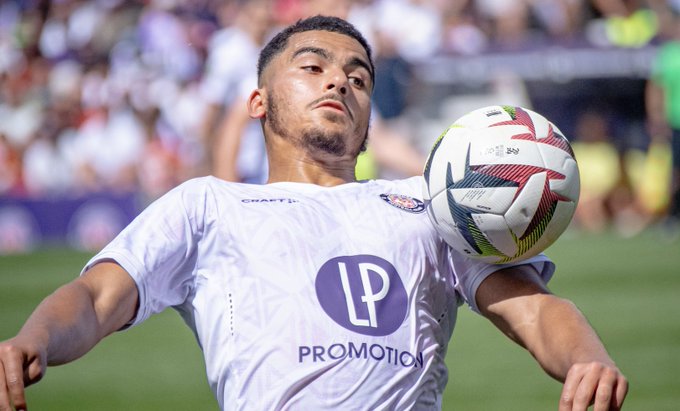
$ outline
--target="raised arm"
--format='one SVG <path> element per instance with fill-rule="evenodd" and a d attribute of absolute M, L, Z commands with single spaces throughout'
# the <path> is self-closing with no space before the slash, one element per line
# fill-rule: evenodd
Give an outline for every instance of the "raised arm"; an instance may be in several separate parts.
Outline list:
<path fill-rule="evenodd" d="M 521 266 L 495 272 L 482 282 L 477 292 L 476 301 L 480 311 L 511 339 L 527 349 L 549 375 L 564 383 L 558 410 L 586 410 L 590 404 L 594 404 L 594 411 L 617 410 L 621 408 L 628 389 L 628 382 L 610 357 L 601 341 L 586 319 L 573 303 L 550 293 L 536 271 L 531 266 Z"/>
<path fill-rule="evenodd" d="M 12 403 L 17 410 L 27 409 L 24 391 L 25 387 L 40 380 L 44 374 L 48 365 L 56 365 L 66 363 L 81 357 L 103 338 L 122 327 L 133 318 L 136 310 L 138 295 L 136 285 L 130 276 L 117 264 L 110 262 L 103 262 L 94 266 L 83 275 L 58 289 L 39 304 L 15 337 L 0 343 L 0 411 L 9 410 Z"/>

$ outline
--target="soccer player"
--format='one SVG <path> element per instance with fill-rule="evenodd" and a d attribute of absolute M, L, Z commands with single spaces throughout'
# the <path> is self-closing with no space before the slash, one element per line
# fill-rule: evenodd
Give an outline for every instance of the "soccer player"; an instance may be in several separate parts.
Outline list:
<path fill-rule="evenodd" d="M 627 382 L 582 314 L 568 301 L 552 295 L 545 286 L 555 266 L 543 255 L 512 265 L 489 265 L 467 259 L 451 250 L 436 233 L 423 210 L 420 176 L 397 181 L 355 181 L 353 166 L 367 139 L 374 68 L 369 47 L 360 33 L 342 19 L 315 16 L 284 29 L 262 51 L 258 65 L 259 84 L 247 101 L 250 116 L 261 120 L 269 152 L 270 172 L 268 185 L 230 183 L 211 177 L 190 180 L 155 202 L 85 266 L 82 275 L 43 300 L 16 336 L 0 345 L 0 409 L 26 407 L 24 387 L 39 380 L 48 365 L 66 363 L 83 355 L 109 333 L 136 325 L 167 307 L 174 307 L 194 332 L 204 353 L 209 383 L 222 410 L 440 410 L 448 373 L 444 360 L 459 305 L 466 302 L 518 343 L 527 348 L 549 375 L 565 382 L 559 405 L 560 410 L 585 410 L 590 402 L 596 411 L 620 409 L 627 391 Z"/>

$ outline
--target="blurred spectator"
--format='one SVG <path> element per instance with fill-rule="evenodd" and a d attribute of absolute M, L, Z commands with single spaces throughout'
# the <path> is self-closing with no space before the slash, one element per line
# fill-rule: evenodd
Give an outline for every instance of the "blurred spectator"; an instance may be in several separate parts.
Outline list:
<path fill-rule="evenodd" d="M 648 122 L 651 134 L 655 141 L 670 142 L 672 153 L 672 167 L 671 194 L 667 225 L 676 232 L 680 231 L 680 71 L 680 10 L 668 9 L 667 13 L 662 16 L 664 39 L 665 40 L 654 61 L 653 71 L 647 84 L 646 95 L 646 105 Z"/>
<path fill-rule="evenodd" d="M 506 0 L 478 0 L 476 3 L 479 11 L 482 16 L 490 21 L 489 29 L 493 40 L 490 45 L 494 50 L 509 51 L 516 51 L 534 45 L 536 37 L 533 29 L 529 26 L 530 10 L 529 6 L 525 0 L 516 1 Z"/>
<path fill-rule="evenodd" d="M 41 126 L 45 103 L 43 96 L 45 91 L 47 70 L 43 59 L 36 57 L 17 62 L 2 78 L 2 87 L 0 91 L 0 133 L 4 135 L 9 144 L 21 152 L 28 146 Z"/>
<path fill-rule="evenodd" d="M 621 204 L 614 204 L 618 198 L 615 194 L 623 177 L 621 163 L 618 150 L 612 140 L 607 122 L 603 115 L 594 111 L 583 113 L 577 120 L 575 139 L 572 144 L 575 155 L 578 162 L 581 175 L 581 193 L 575 216 L 575 222 L 579 228 L 591 232 L 601 232 L 608 228 L 613 219 L 614 213 L 621 208 Z"/>
<path fill-rule="evenodd" d="M 530 2 L 534 16 L 537 21 L 539 26 L 544 29 L 548 36 L 559 43 L 565 41 L 570 42 L 579 35 L 584 20 L 585 6 L 584 1 L 580 0 L 531 0 Z"/>
<path fill-rule="evenodd" d="M 80 66 L 72 60 L 63 60 L 52 67 L 48 77 L 47 91 L 50 96 L 49 104 L 44 110 L 44 116 L 41 127 L 32 143 L 26 150 L 23 157 L 23 178 L 27 193 L 33 196 L 52 195 L 71 190 L 75 185 L 74 166 L 74 158 L 69 155 L 66 142 L 82 119 L 80 92 L 82 75 Z"/>
<path fill-rule="evenodd" d="M 488 48 L 489 37 L 480 26 L 478 17 L 469 5 L 463 8 L 451 7 L 445 10 L 443 18 L 442 39 L 441 52 L 447 54 L 473 55 L 481 53 Z"/>
<path fill-rule="evenodd" d="M 234 5 L 223 5 L 220 11 L 224 28 L 217 32 L 210 42 L 205 74 L 202 84 L 203 97 L 209 102 L 209 107 L 204 118 L 203 137 L 206 146 L 214 148 L 211 152 L 212 174 L 229 181 L 241 181 L 253 183 L 262 183 L 266 181 L 267 165 L 263 138 L 259 123 L 248 118 L 245 102 L 248 94 L 257 87 L 256 69 L 259 52 L 272 28 L 272 2 L 268 0 L 238 2 Z"/>
<path fill-rule="evenodd" d="M 178 81 L 185 81 L 199 75 L 202 66 L 198 52 L 189 40 L 189 33 L 186 25 L 186 21 L 181 18 L 180 11 L 174 1 L 153 1 L 153 7 L 147 7 L 142 11 L 137 24 L 137 35 L 136 42 L 139 47 L 140 58 L 147 70 L 162 74 Z"/>
<path fill-rule="evenodd" d="M 405 134 L 400 129 L 389 124 L 382 119 L 379 114 L 374 113 L 372 117 L 367 150 L 358 157 L 355 173 L 358 180 L 381 178 L 394 178 L 414 176 L 421 174 L 426 160 L 424 154 L 420 152 L 412 141 L 410 136 Z"/>
<path fill-rule="evenodd" d="M 575 216 L 575 222 L 577 227 L 588 232 L 600 232 L 614 227 L 621 235 L 630 236 L 637 234 L 649 224 L 650 218 L 636 194 L 631 178 L 630 171 L 625 162 L 626 156 L 620 152 L 614 141 L 608 121 L 604 114 L 594 109 L 590 109 L 579 116 L 577 120 L 575 140 L 572 144 L 581 174 L 581 193 Z"/>
<path fill-rule="evenodd" d="M 372 98 L 376 109 L 381 117 L 388 122 L 403 115 L 406 110 L 409 88 L 412 83 L 412 64 L 398 52 L 397 46 L 390 37 L 379 31 L 376 35 L 376 54 L 374 58 L 375 70 L 375 81 L 373 94 Z"/>
<path fill-rule="evenodd" d="M 600 46 L 639 47 L 646 45 L 657 35 L 658 31 L 657 15 L 655 11 L 666 0 L 592 0 L 594 8 L 602 15 L 598 18 L 592 19 L 585 28 L 592 43 Z"/>
<path fill-rule="evenodd" d="M 20 155 L 8 141 L 3 133 L 0 133 L 0 193 L 4 194 L 17 195 L 21 194 L 23 191 L 21 175 L 22 162 Z"/>
<path fill-rule="evenodd" d="M 377 47 L 376 54 L 381 55 L 380 44 L 385 43 L 391 43 L 390 47 L 394 47 L 399 56 L 412 63 L 422 61 L 432 56 L 439 51 L 441 40 L 442 21 L 441 12 L 437 4 L 432 0 L 377 0 L 374 6 L 373 23 L 375 32 L 384 38 L 374 43 Z M 385 51 L 385 55 L 392 54 Z"/>
<path fill-rule="evenodd" d="M 139 160 L 144 143 L 143 127 L 130 108 L 125 106 L 118 107 L 101 107 L 89 116 L 78 129 L 73 142 L 80 183 L 92 190 L 102 189 L 117 190 L 132 190 L 136 184 L 135 167 Z"/>

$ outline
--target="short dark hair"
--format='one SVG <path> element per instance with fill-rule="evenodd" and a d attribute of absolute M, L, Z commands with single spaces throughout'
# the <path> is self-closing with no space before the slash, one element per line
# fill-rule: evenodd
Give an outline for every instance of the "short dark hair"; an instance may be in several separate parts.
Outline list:
<path fill-rule="evenodd" d="M 359 42 L 365 50 L 369 59 L 371 82 L 374 85 L 374 66 L 372 58 L 371 48 L 366 40 L 360 32 L 350 23 L 340 18 L 331 16 L 316 15 L 308 18 L 299 20 L 295 23 L 287 27 L 272 38 L 264 47 L 261 51 L 259 56 L 257 70 L 258 84 L 260 84 L 263 71 L 273 59 L 277 55 L 283 51 L 287 45 L 289 39 L 292 35 L 308 31 L 326 31 L 338 33 L 351 37 Z"/>

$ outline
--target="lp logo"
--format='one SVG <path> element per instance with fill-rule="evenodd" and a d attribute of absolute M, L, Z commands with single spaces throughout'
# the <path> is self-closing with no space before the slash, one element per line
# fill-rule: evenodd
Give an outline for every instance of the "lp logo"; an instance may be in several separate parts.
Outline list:
<path fill-rule="evenodd" d="M 393 333 L 401 324 L 405 317 L 408 303 L 405 289 L 395 268 L 384 259 L 369 255 L 336 257 L 326 262 L 318 272 L 315 284 L 317 296 L 324 311 L 337 323 L 347 329 L 364 335 L 381 336 Z"/>

